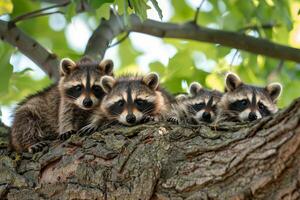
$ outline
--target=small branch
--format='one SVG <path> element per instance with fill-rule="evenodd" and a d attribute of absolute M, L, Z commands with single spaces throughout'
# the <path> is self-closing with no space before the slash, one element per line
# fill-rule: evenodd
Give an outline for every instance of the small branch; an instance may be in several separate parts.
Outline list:
<path fill-rule="evenodd" d="M 52 11 L 54 12 L 49 12 L 34 14 L 36 15 L 27 16 L 27 17 L 22 19 L 22 21 L 23 21 L 34 18 L 39 17 L 45 16 L 53 14 L 58 14 L 56 13 L 60 14 L 64 14 L 64 12 L 60 11 Z M 15 23 L 17 22 L 12 22 L 11 20 L 11 23 Z"/>
<path fill-rule="evenodd" d="M 47 15 L 55 13 L 62 13 L 58 11 L 53 12 L 43 13 L 45 11 L 55 8 L 64 7 L 71 3 L 69 2 L 71 1 L 67 0 L 60 4 L 58 4 L 41 9 L 37 10 L 18 16 L 9 22 L 14 24 L 16 23 L 23 20 L 30 19 L 35 17 Z"/>
<path fill-rule="evenodd" d="M 115 46 L 121 43 L 126 40 L 129 36 L 130 32 L 127 32 L 126 35 L 123 36 L 123 37 L 113 44 L 109 45 L 108 48 L 114 47 Z"/>
<path fill-rule="evenodd" d="M 275 27 L 279 27 L 280 25 L 275 23 L 269 22 L 271 23 L 268 23 L 260 25 L 252 25 L 244 27 L 238 30 L 239 32 L 243 32 L 247 30 L 252 30 L 267 29 L 271 29 Z"/>
<path fill-rule="evenodd" d="M 281 71 L 284 66 L 284 60 L 280 60 L 278 64 L 275 69 L 272 70 L 270 74 L 269 74 L 267 78 L 268 80 L 268 82 L 272 82 L 272 81 L 276 80 L 276 78 Z"/>
<path fill-rule="evenodd" d="M 235 59 L 239 52 L 237 48 L 232 58 L 230 65 L 230 71 L 232 71 L 232 69 L 233 63 Z"/>
<path fill-rule="evenodd" d="M 14 47 L 17 47 L 19 51 L 29 58 L 43 70 L 49 77 L 55 81 L 59 80 L 59 75 L 58 70 L 59 60 L 56 55 L 50 52 L 46 49 L 43 46 L 20 30 L 18 27 L 11 23 L 0 20 L 0 38 Z"/>
<path fill-rule="evenodd" d="M 196 24 L 197 24 L 197 21 L 200 10 L 205 1 L 206 0 L 202 0 L 199 6 L 196 10 L 194 20 L 193 22 Z"/>

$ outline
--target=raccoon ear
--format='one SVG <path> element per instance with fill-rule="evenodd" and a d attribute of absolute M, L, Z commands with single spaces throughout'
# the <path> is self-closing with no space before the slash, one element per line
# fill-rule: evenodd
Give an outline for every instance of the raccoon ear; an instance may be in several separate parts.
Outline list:
<path fill-rule="evenodd" d="M 112 76 L 103 76 L 100 80 L 100 85 L 105 93 L 109 93 L 112 89 L 116 81 L 115 80 Z"/>
<path fill-rule="evenodd" d="M 242 83 L 242 82 L 239 77 L 239 76 L 235 74 L 230 72 L 230 73 L 227 74 L 225 79 L 226 89 L 225 91 L 232 91 L 239 87 Z"/>
<path fill-rule="evenodd" d="M 192 82 L 189 87 L 189 92 L 192 96 L 196 96 L 198 92 L 202 89 L 203 89 L 203 88 L 200 83 L 196 82 Z"/>
<path fill-rule="evenodd" d="M 279 97 L 281 95 L 282 89 L 282 85 L 279 83 L 272 83 L 266 86 L 266 90 L 270 96 L 272 100 L 272 101 L 276 101 Z"/>
<path fill-rule="evenodd" d="M 179 94 L 178 96 L 177 94 L 175 98 L 177 101 L 181 101 L 187 99 L 187 96 L 184 94 Z"/>
<path fill-rule="evenodd" d="M 64 76 L 70 74 L 76 67 L 77 69 L 77 66 L 75 62 L 68 58 L 63 58 L 60 63 L 60 72 L 61 76 Z"/>
<path fill-rule="evenodd" d="M 114 66 L 113 61 L 109 59 L 105 59 L 107 60 L 102 60 L 99 64 L 100 70 L 104 72 L 105 75 L 111 75 L 113 74 L 113 70 Z"/>
<path fill-rule="evenodd" d="M 159 82 L 159 75 L 157 73 L 153 72 L 150 73 L 143 77 L 142 81 L 149 87 L 153 90 L 156 90 L 158 88 Z"/>

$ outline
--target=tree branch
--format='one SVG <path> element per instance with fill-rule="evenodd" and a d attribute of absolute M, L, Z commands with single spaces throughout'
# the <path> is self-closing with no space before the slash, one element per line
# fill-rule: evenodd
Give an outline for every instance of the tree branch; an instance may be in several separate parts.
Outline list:
<path fill-rule="evenodd" d="M 18 50 L 30 59 L 42 69 L 49 77 L 55 81 L 59 80 L 59 75 L 58 70 L 59 60 L 56 55 L 50 52 L 46 49 L 40 44 L 32 38 L 27 35 L 16 26 L 12 23 L 0 20 L 0 38 L 11 45 L 18 48 Z"/>
<path fill-rule="evenodd" d="M 162 38 L 170 38 L 187 39 L 197 41 L 219 44 L 228 47 L 247 51 L 255 54 L 259 54 L 283 60 L 290 60 L 300 63 L 300 49 L 295 48 L 275 43 L 265 39 L 257 38 L 236 32 L 217 30 L 196 25 L 196 24 L 189 22 L 183 24 L 165 23 L 152 20 L 146 20 L 143 22 L 136 16 L 132 14 L 129 18 L 129 22 L 130 26 L 126 26 L 122 17 L 111 13 L 111 18 L 108 20 L 103 20 L 94 32 L 91 37 L 84 53 L 98 59 L 103 57 L 106 49 L 110 41 L 115 37 L 124 31 L 144 33 Z"/>
<path fill-rule="evenodd" d="M 51 6 L 37 10 L 18 16 L 9 22 L 15 24 L 20 21 L 33 18 L 35 17 L 47 15 L 57 13 L 62 13 L 64 12 L 58 11 L 43 13 L 45 11 L 50 10 L 54 8 L 64 7 L 71 3 L 70 2 L 69 0 L 65 0 L 67 1 L 63 1 L 62 3 Z"/>
<path fill-rule="evenodd" d="M 113 11 L 111 11 L 109 20 L 102 19 L 100 24 L 95 30 L 89 40 L 86 47 L 85 52 L 84 54 L 89 57 L 95 60 L 99 61 L 103 59 L 105 52 L 109 45 L 109 44 L 114 38 L 115 37 L 121 33 L 126 31 L 124 22 L 119 15 L 114 14 Z"/>
<path fill-rule="evenodd" d="M 264 118 L 252 123 L 242 123 L 224 122 L 224 124 L 211 125 L 204 123 L 199 126 L 185 126 L 162 123 L 143 124 L 131 127 L 115 126 L 96 132 L 91 135 L 82 137 L 75 135 L 63 143 L 58 140 L 50 142 L 50 148 L 35 154 L 24 153 L 22 159 L 14 154 L 10 155 L 4 149 L 0 157 L 0 198 L 12 200 L 27 199 L 77 199 L 97 199 L 101 200 L 114 199 L 147 200 L 198 199 L 207 200 L 211 199 L 252 200 L 270 199 L 274 200 L 293 199 L 299 199 L 300 161 L 300 97 L 287 108 L 269 117 Z"/>

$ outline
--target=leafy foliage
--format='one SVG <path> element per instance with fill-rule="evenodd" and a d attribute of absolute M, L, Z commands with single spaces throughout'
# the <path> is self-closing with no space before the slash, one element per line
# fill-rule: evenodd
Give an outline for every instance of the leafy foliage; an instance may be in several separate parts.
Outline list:
<path fill-rule="evenodd" d="M 13 5 L 11 1 L 12 0 L 1 0 L 0 3 L 0 15 L 11 13 L 13 9 Z"/>
<path fill-rule="evenodd" d="M 242 51 L 238 51 L 215 44 L 211 44 L 171 39 L 163 39 L 163 44 L 176 49 L 175 55 L 169 59 L 168 63 L 163 64 L 158 60 L 150 60 L 149 69 L 159 73 L 166 88 L 175 93 L 184 91 L 188 84 L 194 81 L 199 81 L 203 86 L 223 90 L 224 74 L 229 71 L 236 71 L 245 82 L 260 85 L 264 85 L 270 82 L 277 81 L 282 83 L 284 87 L 282 98 L 279 103 L 282 107 L 288 105 L 295 97 L 299 96 L 300 84 L 300 68 L 297 63 L 282 61 Z M 206 0 L 200 10 L 197 21 L 201 26 L 205 26 L 232 31 L 238 31 L 245 34 L 268 39 L 275 42 L 300 48 L 300 25 L 298 12 L 300 4 L 297 0 L 284 1 L 280 0 L 253 1 L 219 0 Z M 119 14 L 126 16 L 135 12 L 142 20 L 148 19 L 147 13 L 151 5 L 161 19 L 166 16 L 167 11 L 161 9 L 161 1 L 153 0 L 88 0 L 84 1 L 72 0 L 70 4 L 65 7 L 56 9 L 64 12 L 61 21 L 65 21 L 62 29 L 58 30 L 54 29 L 50 22 L 52 16 L 44 16 L 18 22 L 18 26 L 26 33 L 37 40 L 43 45 L 61 57 L 70 57 L 75 60 L 80 58 L 82 51 L 71 46 L 66 31 L 70 25 L 74 25 L 74 17 L 78 17 L 83 20 L 90 33 L 98 24 L 101 18 L 109 19 L 111 7 L 115 8 Z M 1 77 L 0 82 L 0 105 L 7 105 L 17 102 L 27 95 L 43 88 L 52 82 L 47 78 L 35 79 L 29 71 L 18 72 L 18 66 L 11 66 L 10 57 L 15 50 L 4 43 L 0 43 L 0 53 L 1 57 L 0 70 Z M 141 70 L 136 63 L 145 53 L 133 45 L 134 37 L 130 37 L 116 47 L 120 62 L 118 73 Z M 0 14 L 10 13 L 8 18 L 12 19 L 19 15 L 45 7 L 50 4 L 36 1 L 12 0 L 0 1 Z M 176 0 L 167 1 L 174 10 L 169 21 L 179 23 L 193 20 L 197 6 L 191 4 L 192 1 Z"/>

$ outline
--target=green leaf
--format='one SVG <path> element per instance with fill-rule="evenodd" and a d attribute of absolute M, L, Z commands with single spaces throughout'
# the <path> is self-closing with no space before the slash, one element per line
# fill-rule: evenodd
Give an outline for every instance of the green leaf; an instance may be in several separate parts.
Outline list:
<path fill-rule="evenodd" d="M 112 4 L 106 3 L 105 3 L 100 6 L 102 7 L 99 7 L 96 11 L 96 16 L 99 20 L 100 19 L 102 18 L 109 19 L 110 13 L 110 5 Z"/>
<path fill-rule="evenodd" d="M 19 101 L 23 99 L 27 96 L 41 90 L 47 86 L 51 83 L 51 80 L 47 77 L 45 77 L 39 80 L 34 79 L 29 75 L 27 73 L 23 74 L 17 72 L 12 74 L 9 85 L 8 92 L 3 95 L 0 95 L 0 104 L 3 105 L 8 105 L 14 102 Z"/>
<path fill-rule="evenodd" d="M 166 69 L 164 65 L 162 63 L 158 62 L 153 62 L 149 64 L 149 67 L 151 71 L 157 72 L 160 76 L 164 76 L 165 71 Z"/>
<path fill-rule="evenodd" d="M 156 0 L 149 0 L 151 1 L 159 16 L 162 21 L 162 17 L 163 19 L 162 11 L 159 6 Z"/>
<path fill-rule="evenodd" d="M 100 8 L 103 4 L 108 3 L 114 3 L 114 0 L 91 0 L 90 3 L 91 6 L 95 9 L 96 9 Z"/>
<path fill-rule="evenodd" d="M 0 47 L 0 54 L 1 58 L 0 63 L 0 72 L 1 76 L 0 83 L 0 95 L 4 95 L 7 92 L 9 84 L 10 79 L 13 72 L 13 68 L 11 64 L 9 62 L 12 51 L 12 47 L 11 49 L 7 44 L 2 44 Z"/>
<path fill-rule="evenodd" d="M 66 9 L 65 16 L 68 22 L 70 22 L 72 18 L 72 17 L 76 15 L 76 4 L 77 3 L 73 2 L 72 3 L 68 5 Z"/>
<path fill-rule="evenodd" d="M 6 93 L 8 89 L 10 77 L 11 77 L 13 70 L 13 69 L 12 65 L 8 64 L 4 64 L 0 66 L 0 72 L 1 76 L 0 83 L 0 94 L 2 95 Z"/>
<path fill-rule="evenodd" d="M 145 0 L 129 0 L 130 4 L 133 8 L 135 13 L 143 20 L 146 20 L 147 18 L 147 9 L 151 8 L 147 5 L 147 1 Z"/>
<path fill-rule="evenodd" d="M 126 39 L 126 40 L 122 42 L 119 46 L 119 52 L 121 64 L 121 69 L 131 65 L 134 65 L 136 57 L 137 57 L 142 54 L 136 50 L 132 47 L 132 44 L 129 38 Z"/>
<path fill-rule="evenodd" d="M 13 10 L 13 2 L 12 4 L 11 0 L 1 0 L 0 3 L 0 15 L 7 14 L 11 13 Z"/>

